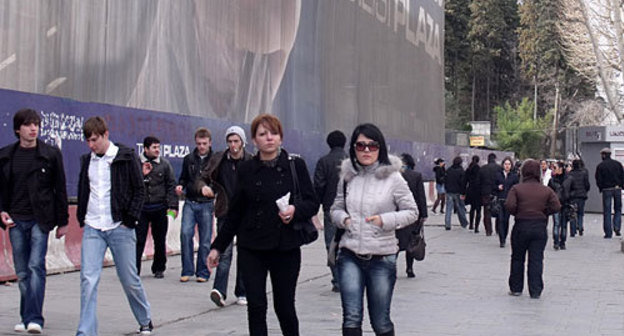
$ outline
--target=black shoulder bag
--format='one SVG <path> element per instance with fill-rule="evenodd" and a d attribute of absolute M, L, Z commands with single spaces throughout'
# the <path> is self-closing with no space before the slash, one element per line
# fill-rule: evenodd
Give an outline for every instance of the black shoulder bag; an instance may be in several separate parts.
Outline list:
<path fill-rule="evenodd" d="M 328 250 L 328 255 L 327 266 L 335 266 L 337 258 L 338 248 L 341 238 L 345 232 L 345 229 L 337 228 L 334 237 L 330 243 Z M 343 192 L 345 212 L 348 213 L 346 199 L 347 182 L 343 180 Z"/>
<path fill-rule="evenodd" d="M 294 229 L 297 234 L 299 241 L 300 245 L 306 245 L 311 243 L 318 239 L 319 234 L 315 226 L 312 221 L 312 218 L 308 218 L 303 222 L 296 222 L 292 224 Z M 293 198 L 295 202 L 299 202 L 303 201 L 301 191 L 299 185 L 298 177 L 294 162 L 295 158 L 289 155 L 289 161 L 290 167 L 293 183 Z"/>

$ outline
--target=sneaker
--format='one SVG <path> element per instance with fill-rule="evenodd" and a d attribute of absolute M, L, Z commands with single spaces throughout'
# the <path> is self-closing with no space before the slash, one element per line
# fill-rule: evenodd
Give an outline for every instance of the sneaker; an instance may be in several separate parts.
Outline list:
<path fill-rule="evenodd" d="M 153 330 L 153 325 L 151 320 L 148 324 L 149 325 L 141 325 L 139 328 L 137 332 L 137 334 L 144 335 L 151 335 L 151 334 Z"/>
<path fill-rule="evenodd" d="M 41 334 L 42 330 L 42 326 L 37 323 L 31 322 L 29 322 L 27 326 L 27 329 L 28 333 L 33 334 Z"/>
<path fill-rule="evenodd" d="M 522 292 L 516 292 L 510 291 L 508 294 L 511 296 L 521 296 L 522 294 Z"/>
<path fill-rule="evenodd" d="M 158 272 L 154 272 L 154 277 L 158 279 L 160 279 L 164 278 L 164 272 L 160 271 L 156 271 Z"/>
<path fill-rule="evenodd" d="M 200 283 L 204 283 L 207 282 L 207 279 L 202 277 L 197 277 L 196 280 L 196 282 Z"/>
<path fill-rule="evenodd" d="M 245 298 L 247 297 L 241 296 L 239 297 L 238 298 L 236 302 L 237 305 L 246 306 L 248 303 L 247 299 Z"/>
<path fill-rule="evenodd" d="M 14 326 L 14 331 L 17 332 L 24 332 L 26 331 L 26 327 L 24 323 L 19 323 Z"/>
<path fill-rule="evenodd" d="M 224 307 L 225 305 L 224 297 L 223 296 L 218 289 L 213 289 L 210 294 L 210 297 L 213 302 L 219 307 Z"/>
<path fill-rule="evenodd" d="M 189 281 L 190 279 L 190 277 L 188 276 L 181 276 L 179 280 L 179 281 L 184 283 Z"/>

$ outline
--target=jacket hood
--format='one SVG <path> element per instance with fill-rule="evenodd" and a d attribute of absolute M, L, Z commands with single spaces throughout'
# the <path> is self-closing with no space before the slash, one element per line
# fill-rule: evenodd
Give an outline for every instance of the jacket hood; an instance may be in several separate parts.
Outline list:
<path fill-rule="evenodd" d="M 393 155 L 389 155 L 390 165 L 378 165 L 375 169 L 374 175 L 378 179 L 384 179 L 388 177 L 395 172 L 399 172 L 402 166 L 402 162 L 400 158 Z M 342 161 L 341 167 L 341 171 L 340 175 L 343 180 L 348 182 L 352 180 L 358 173 L 354 168 L 349 158 L 347 158 Z"/>
<path fill-rule="evenodd" d="M 524 182 L 532 180 L 535 181 L 539 182 L 541 174 L 540 173 L 540 164 L 538 161 L 534 160 L 528 160 L 526 161 L 525 161 L 521 168 L 522 181 Z"/>

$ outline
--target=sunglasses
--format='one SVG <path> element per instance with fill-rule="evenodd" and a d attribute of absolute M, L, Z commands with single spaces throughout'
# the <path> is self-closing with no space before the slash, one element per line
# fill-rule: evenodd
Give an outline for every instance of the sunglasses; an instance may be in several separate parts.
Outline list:
<path fill-rule="evenodd" d="M 360 152 L 364 151 L 368 148 L 369 151 L 374 152 L 378 151 L 380 147 L 379 143 L 374 141 L 369 143 L 361 142 L 356 142 L 354 145 L 355 150 Z"/>

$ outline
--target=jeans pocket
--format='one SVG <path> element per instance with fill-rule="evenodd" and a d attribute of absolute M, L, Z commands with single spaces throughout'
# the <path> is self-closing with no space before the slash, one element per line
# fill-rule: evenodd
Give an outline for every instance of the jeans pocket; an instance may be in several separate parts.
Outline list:
<path fill-rule="evenodd" d="M 397 256 L 396 254 L 393 254 L 389 255 L 383 256 L 382 260 L 386 263 L 391 265 L 394 266 L 396 265 Z"/>

